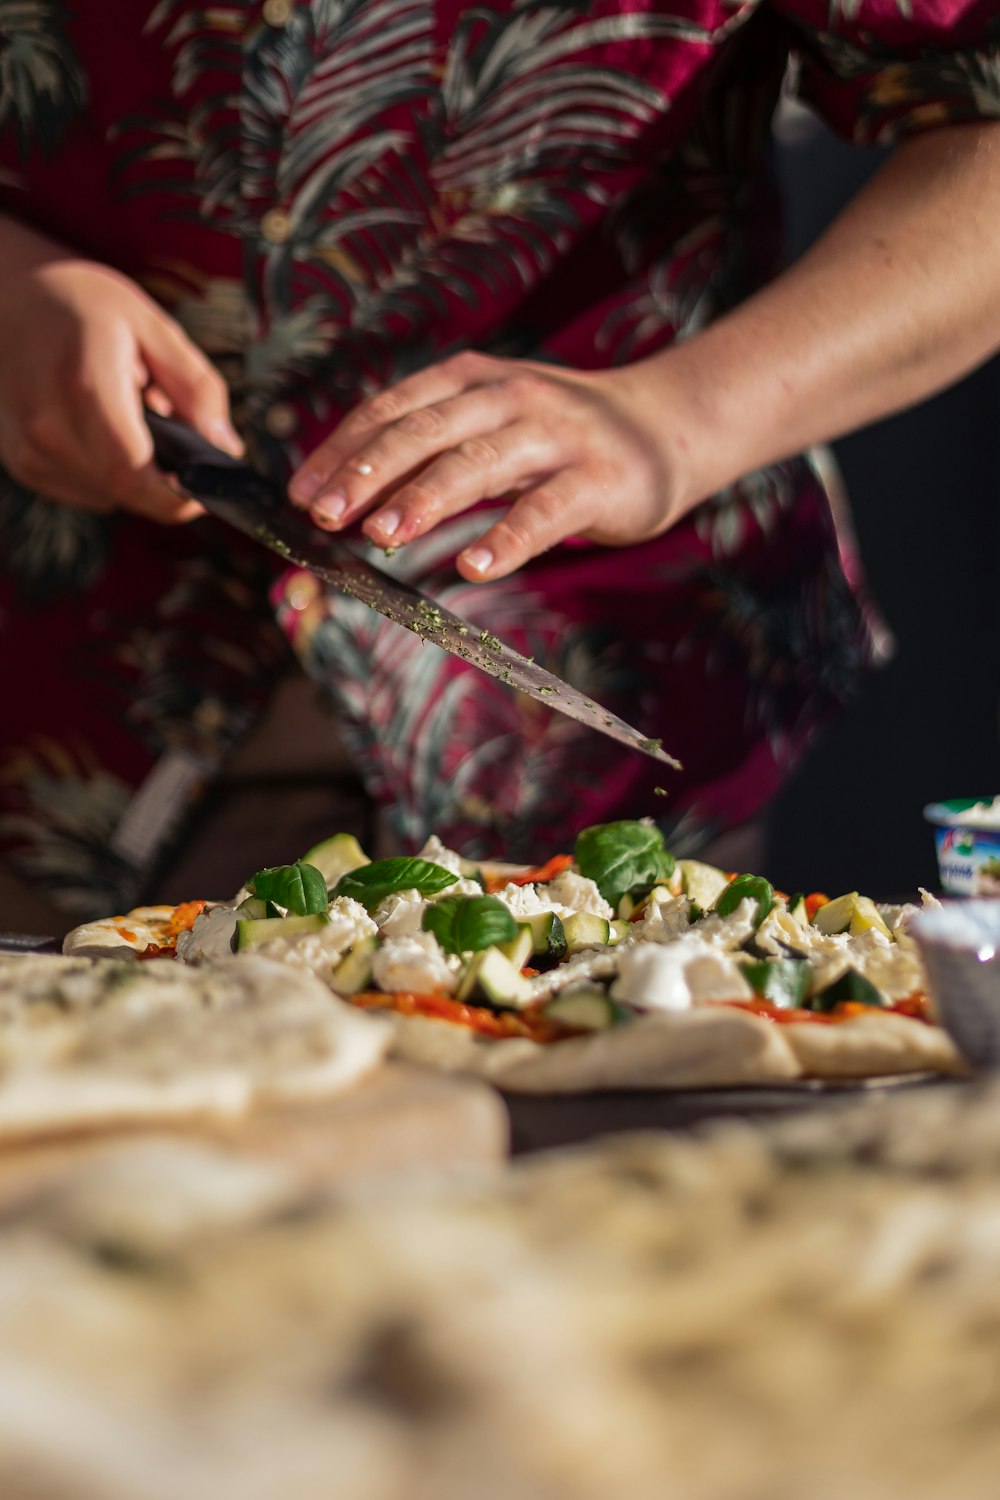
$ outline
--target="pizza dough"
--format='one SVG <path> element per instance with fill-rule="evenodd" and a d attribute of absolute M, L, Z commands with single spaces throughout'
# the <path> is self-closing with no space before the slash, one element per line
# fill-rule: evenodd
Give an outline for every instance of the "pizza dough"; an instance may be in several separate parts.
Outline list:
<path fill-rule="evenodd" d="M 719 1005 L 670 1014 L 648 1015 L 610 1030 L 543 1046 L 522 1037 L 498 1042 L 462 1027 L 425 1018 L 394 1015 L 394 1054 L 412 1061 L 479 1076 L 510 1092 L 559 1093 L 658 1088 L 689 1089 L 789 1083 L 805 1079 L 849 1079 L 926 1072 L 961 1074 L 965 1067 L 949 1038 L 940 1028 L 901 1016 L 879 1012 L 830 1025 L 809 1022 L 777 1025 L 739 1009 Z"/>
<path fill-rule="evenodd" d="M 165 959 L 127 965 L 117 961 L 19 957 L 0 962 L 0 1141 L 89 1128 L 203 1117 L 232 1117 L 264 1102 L 318 1098 L 333 1094 L 370 1071 L 385 1053 L 391 1035 L 384 1021 L 349 1008 L 310 974 L 261 959 L 227 959 L 195 970 Z"/>

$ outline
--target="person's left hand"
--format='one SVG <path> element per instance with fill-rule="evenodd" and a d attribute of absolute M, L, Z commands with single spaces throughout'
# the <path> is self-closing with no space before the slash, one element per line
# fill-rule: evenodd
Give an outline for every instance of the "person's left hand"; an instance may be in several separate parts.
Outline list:
<path fill-rule="evenodd" d="M 328 530 L 339 530 L 365 515 L 364 533 L 378 545 L 394 547 L 409 542 L 485 498 L 511 497 L 510 509 L 458 558 L 459 571 L 474 581 L 499 578 L 572 534 L 608 545 L 628 545 L 660 534 L 700 497 L 684 473 L 688 436 L 672 384 L 664 378 L 664 357 L 613 371 L 583 372 L 523 361 L 495 359 L 469 351 L 430 367 L 363 403 L 304 461 L 290 482 L 289 497 Z"/>

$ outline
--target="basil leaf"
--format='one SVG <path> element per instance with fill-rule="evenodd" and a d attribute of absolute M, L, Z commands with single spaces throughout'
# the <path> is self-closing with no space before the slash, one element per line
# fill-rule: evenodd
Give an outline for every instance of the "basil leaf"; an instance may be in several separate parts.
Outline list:
<path fill-rule="evenodd" d="M 674 857 L 664 846 L 662 833 L 658 828 L 635 821 L 620 821 L 591 827 L 581 831 L 576 840 L 575 860 L 580 873 L 594 881 L 605 900 L 615 907 L 622 895 L 636 888 L 645 890 L 660 881 L 668 879 L 675 867 Z"/>
<path fill-rule="evenodd" d="M 315 866 L 299 861 L 294 864 L 265 868 L 253 876 L 247 887 L 252 896 L 284 908 L 295 915 L 308 915 L 326 912 L 328 904 L 327 888 L 325 878 Z"/>
<path fill-rule="evenodd" d="M 755 927 L 759 927 L 774 906 L 775 898 L 773 887 L 765 878 L 748 874 L 743 874 L 738 876 L 727 885 L 718 896 L 714 908 L 715 913 L 723 917 L 733 914 L 744 899 L 751 899 L 756 902 L 757 910 L 754 921 Z"/>
<path fill-rule="evenodd" d="M 518 927 L 515 919 L 506 906 L 496 898 L 488 895 L 474 896 L 453 895 L 444 897 L 426 908 L 422 920 L 422 929 L 433 933 L 442 948 L 449 953 L 476 951 L 511 940 L 517 936 Z"/>
<path fill-rule="evenodd" d="M 423 896 L 434 895 L 456 882 L 459 877 L 441 866 L 417 857 L 395 857 L 370 863 L 345 873 L 337 883 L 332 892 L 333 898 L 345 896 L 358 900 L 371 913 L 385 897 L 398 891 L 415 889 Z"/>

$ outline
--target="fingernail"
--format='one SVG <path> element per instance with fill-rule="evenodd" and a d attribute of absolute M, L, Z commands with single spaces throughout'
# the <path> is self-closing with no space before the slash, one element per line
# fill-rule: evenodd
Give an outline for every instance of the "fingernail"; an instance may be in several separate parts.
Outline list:
<path fill-rule="evenodd" d="M 388 511 L 373 517 L 372 527 L 377 529 L 382 535 L 391 536 L 396 532 L 400 523 L 400 514 L 394 511 Z"/>
<path fill-rule="evenodd" d="M 223 419 L 217 419 L 210 424 L 211 435 L 217 446 L 235 457 L 241 457 L 245 451 L 245 444 L 239 435 L 230 423 Z"/>
<path fill-rule="evenodd" d="M 477 572 L 485 572 L 493 565 L 494 559 L 492 552 L 484 548 L 473 548 L 462 553 L 462 559 L 468 567 Z"/>
<path fill-rule="evenodd" d="M 301 470 L 291 480 L 288 487 L 288 493 L 292 502 L 306 508 L 321 488 L 324 476 L 313 471 Z"/>
<path fill-rule="evenodd" d="M 346 501 L 344 497 L 334 494 L 322 496 L 313 506 L 312 509 L 314 517 L 322 522 L 336 523 L 342 516 L 346 508 Z"/>

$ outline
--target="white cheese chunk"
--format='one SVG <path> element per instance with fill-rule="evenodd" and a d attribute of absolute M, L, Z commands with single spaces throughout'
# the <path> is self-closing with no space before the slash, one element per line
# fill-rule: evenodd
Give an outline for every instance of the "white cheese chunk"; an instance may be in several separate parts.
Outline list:
<path fill-rule="evenodd" d="M 543 887 L 548 898 L 573 911 L 588 913 L 611 920 L 615 915 L 613 908 L 601 895 L 594 881 L 571 870 L 565 870 Z"/>
<path fill-rule="evenodd" d="M 461 964 L 444 953 L 433 934 L 428 932 L 418 932 L 412 935 L 385 940 L 373 956 L 373 974 L 377 986 L 385 992 L 408 991 L 419 993 L 439 993 L 452 994 L 457 986 Z"/>
<path fill-rule="evenodd" d="M 177 936 L 176 956 L 184 962 L 194 963 L 231 956 L 239 913 L 226 903 L 204 909 L 197 917 L 191 929 Z"/>
<path fill-rule="evenodd" d="M 378 931 L 387 938 L 400 938 L 420 932 L 423 914 L 428 902 L 415 888 L 394 893 L 388 896 L 379 904 L 374 913 L 374 920 Z"/>
<path fill-rule="evenodd" d="M 418 857 L 435 864 L 457 875 L 462 875 L 462 858 L 458 853 L 445 846 L 438 836 L 432 834 L 428 839 L 419 853 Z"/>

